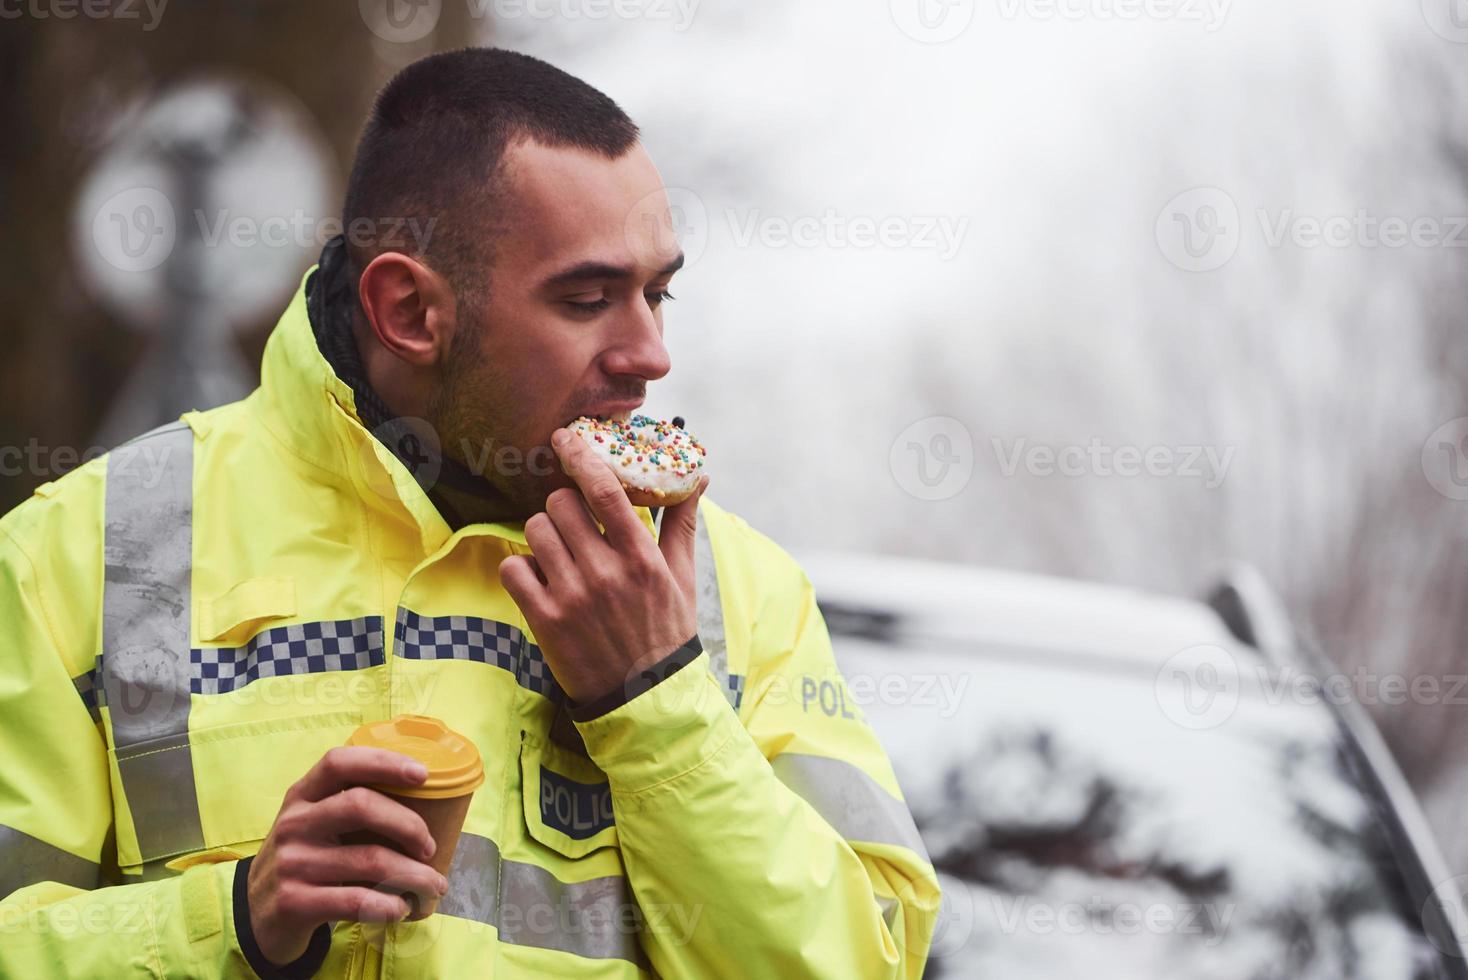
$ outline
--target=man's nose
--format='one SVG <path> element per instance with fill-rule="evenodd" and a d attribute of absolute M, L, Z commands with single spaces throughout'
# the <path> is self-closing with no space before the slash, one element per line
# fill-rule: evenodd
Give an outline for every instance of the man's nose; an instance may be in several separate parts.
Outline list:
<path fill-rule="evenodd" d="M 639 304 L 634 313 L 629 313 L 614 347 L 604 357 L 604 369 L 611 375 L 633 375 L 649 380 L 659 380 L 671 370 L 671 359 L 662 338 L 662 329 L 652 309 L 644 304 Z"/>

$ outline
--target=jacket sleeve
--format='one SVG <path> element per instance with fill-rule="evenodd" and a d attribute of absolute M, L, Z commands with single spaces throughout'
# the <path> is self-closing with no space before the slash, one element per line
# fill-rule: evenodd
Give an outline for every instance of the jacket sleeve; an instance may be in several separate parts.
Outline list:
<path fill-rule="evenodd" d="M 620 847 L 632 889 L 644 917 L 643 945 L 657 974 L 669 977 L 745 976 L 918 978 L 922 971 L 938 913 L 939 884 L 880 744 L 857 710 L 835 665 L 827 631 L 806 576 L 787 557 L 788 584 L 758 611 L 753 660 L 740 720 L 708 669 L 708 653 L 604 716 L 577 724 L 590 753 L 609 778 Z"/>
<path fill-rule="evenodd" d="M 106 743 L 83 698 L 91 656 L 84 665 L 66 661 L 76 645 L 58 637 L 85 636 L 87 617 L 48 602 L 51 595 L 41 589 L 31 549 L 21 549 L 5 523 L 0 523 L 0 977 L 253 977 L 236 941 L 230 909 L 234 862 L 201 866 L 155 881 L 120 884 L 107 856 L 112 830 L 112 808 Z M 73 602 L 88 602 L 88 589 L 78 580 L 69 593 Z"/>

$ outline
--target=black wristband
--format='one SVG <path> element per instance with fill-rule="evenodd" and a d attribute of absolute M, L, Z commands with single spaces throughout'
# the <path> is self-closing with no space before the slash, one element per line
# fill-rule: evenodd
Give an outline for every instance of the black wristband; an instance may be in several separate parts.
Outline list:
<path fill-rule="evenodd" d="M 568 702 L 569 715 L 576 723 L 594 720 L 627 703 L 671 676 L 695 660 L 702 652 L 701 642 L 696 632 L 690 639 L 651 667 L 640 672 L 625 684 L 584 705 Z"/>
<path fill-rule="evenodd" d="M 294 961 L 280 967 L 270 962 L 260 950 L 253 935 L 248 900 L 248 874 L 252 856 L 238 861 L 233 882 L 233 915 L 237 939 L 248 964 L 262 980 L 306 980 L 316 974 L 323 964 L 331 945 L 331 929 L 329 924 L 324 923 L 315 930 L 304 953 Z"/>

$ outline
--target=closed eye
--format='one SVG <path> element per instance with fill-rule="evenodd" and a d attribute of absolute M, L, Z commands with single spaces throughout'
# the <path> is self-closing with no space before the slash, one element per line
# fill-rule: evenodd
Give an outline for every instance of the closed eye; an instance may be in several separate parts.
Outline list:
<path fill-rule="evenodd" d="M 579 312 L 591 314 L 600 312 L 611 306 L 611 300 L 604 297 L 597 300 L 588 302 L 581 302 L 569 300 L 565 301 L 569 306 Z M 645 295 L 650 307 L 656 308 L 666 301 L 673 301 L 675 297 L 666 289 Z"/>
<path fill-rule="evenodd" d="M 609 300 L 604 297 L 595 301 L 589 302 L 566 301 L 567 305 L 579 312 L 592 313 L 599 312 L 611 305 Z"/>

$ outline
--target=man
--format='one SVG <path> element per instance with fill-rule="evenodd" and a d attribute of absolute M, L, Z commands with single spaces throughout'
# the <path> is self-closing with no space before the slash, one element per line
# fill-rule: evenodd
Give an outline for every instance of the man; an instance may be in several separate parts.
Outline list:
<path fill-rule="evenodd" d="M 245 400 L 159 429 L 53 483 L 0 522 L 0 893 L 0 974 L 7 976 L 747 976 L 918 977 L 937 914 L 938 884 L 878 741 L 849 705 L 811 693 L 841 683 L 808 579 L 782 549 L 699 493 L 659 515 L 631 505 L 612 471 L 562 428 L 577 415 L 628 412 L 670 368 L 660 310 L 681 261 L 662 184 L 630 121 L 610 99 L 550 65 L 509 51 L 478 49 L 435 55 L 405 68 L 380 94 L 359 145 L 343 213 L 347 236 L 328 245 L 267 343 L 260 388 Z M 413 786 L 424 771 L 400 754 L 341 745 L 360 724 L 403 713 L 435 716 L 474 741 L 486 765 L 447 877 L 429 866 L 434 844 L 420 816 L 367 784 Z M 404 892 L 442 893 L 438 914 L 409 923 Z M 387 837 L 394 847 L 339 842 L 360 829 Z M 392 237 L 403 227 L 432 230 L 408 243 Z"/>

